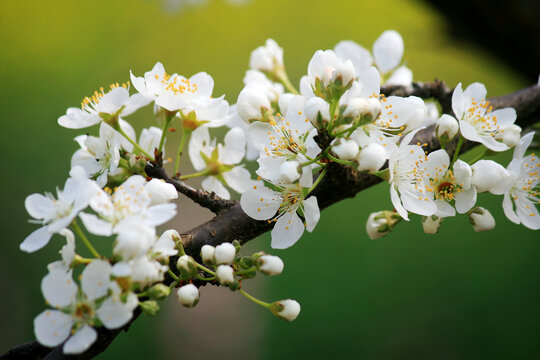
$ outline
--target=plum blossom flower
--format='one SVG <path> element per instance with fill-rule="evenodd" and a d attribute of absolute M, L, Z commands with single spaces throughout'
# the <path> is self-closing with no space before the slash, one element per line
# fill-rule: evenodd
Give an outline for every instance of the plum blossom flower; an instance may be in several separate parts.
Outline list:
<path fill-rule="evenodd" d="M 207 191 L 213 191 L 219 196 L 226 199 L 230 199 L 230 194 L 224 185 L 227 185 L 239 193 L 246 191 L 252 185 L 251 174 L 242 166 L 238 166 L 245 154 L 245 138 L 244 131 L 239 128 L 234 128 L 228 131 L 224 139 L 224 144 L 216 144 L 215 141 L 210 141 L 210 136 L 207 128 L 201 127 L 193 132 L 189 145 L 189 155 L 194 168 L 202 174 L 207 175 L 202 182 L 202 188 Z"/>
<path fill-rule="evenodd" d="M 275 191 L 260 185 L 254 185 L 253 188 L 243 193 L 240 201 L 243 211 L 249 216 L 257 220 L 267 220 L 276 222 L 271 232 L 272 241 L 271 246 L 277 249 L 284 249 L 290 247 L 299 240 L 305 229 L 310 232 L 313 231 L 320 218 L 320 212 L 317 201 L 316 196 L 311 196 L 306 199 L 304 193 L 304 188 L 297 184 L 288 184 L 290 185 L 274 186 L 280 191 Z M 301 213 L 305 220 L 305 225 L 297 214 Z"/>
<path fill-rule="evenodd" d="M 63 229 L 69 226 L 82 209 L 87 207 L 92 196 L 96 191 L 100 190 L 98 185 L 94 181 L 88 180 L 84 168 L 77 166 L 70 171 L 70 178 L 67 179 L 63 190 L 57 189 L 57 200 L 50 192 L 44 195 L 38 194 L 33 194 L 27 197 L 25 201 L 25 206 L 29 214 L 34 218 L 37 223 L 44 225 L 30 234 L 20 245 L 20 249 L 27 252 L 34 252 L 46 246 L 53 234 L 58 233 Z"/>
<path fill-rule="evenodd" d="M 285 178 L 287 182 L 293 182 L 288 174 L 293 168 L 288 166 L 282 166 L 287 162 L 295 163 L 294 169 L 301 164 L 317 156 L 321 150 L 313 138 L 318 133 L 309 120 L 303 114 L 303 100 L 302 96 L 297 96 L 289 103 L 287 114 L 283 117 L 278 115 L 270 123 L 256 122 L 251 124 L 247 132 L 248 142 L 260 152 L 258 175 L 272 182 L 280 182 Z M 298 174 L 303 186 L 310 186 L 312 181 L 312 165 L 302 167 L 302 174 Z"/>
<path fill-rule="evenodd" d="M 402 218 L 408 221 L 407 210 L 420 215 L 429 216 L 433 215 L 437 210 L 437 206 L 434 201 L 433 191 L 428 191 L 429 179 L 427 168 L 428 155 L 427 157 L 421 147 L 417 145 L 408 145 L 417 131 L 413 131 L 404 137 L 400 145 L 390 158 L 388 167 L 389 171 L 390 194 L 393 205 Z"/>
<path fill-rule="evenodd" d="M 265 45 L 257 48 L 251 53 L 249 65 L 251 69 L 267 72 L 273 72 L 277 71 L 283 67 L 283 49 L 272 39 L 267 39 Z"/>
<path fill-rule="evenodd" d="M 110 90 L 105 93 L 102 87 L 99 92 L 95 91 L 91 97 L 85 97 L 81 103 L 81 108 L 68 108 L 66 115 L 60 117 L 58 120 L 59 125 L 72 129 L 79 129 L 92 126 L 102 121 L 113 124 L 122 116 L 128 116 L 140 108 L 149 104 L 150 100 L 139 94 L 129 95 L 128 86 L 129 83 L 120 85 L 114 84 L 110 86 Z"/>
<path fill-rule="evenodd" d="M 96 300 L 106 297 L 108 293 L 110 284 L 111 266 L 108 262 L 101 260 L 94 260 L 86 267 L 81 276 L 81 286 L 82 292 L 78 292 L 78 287 L 72 279 L 71 271 L 67 272 L 63 269 L 54 269 L 43 278 L 41 286 L 43 294 L 48 304 L 58 310 L 46 310 L 37 316 L 34 321 L 34 327 L 37 340 L 43 345 L 52 347 L 60 344 L 66 340 L 70 334 L 73 334 L 62 347 L 65 354 L 75 354 L 83 352 L 91 346 L 97 338 L 97 334 L 93 327 L 98 319 L 108 328 L 112 329 L 122 326 L 132 318 L 132 312 L 138 303 L 137 296 L 132 293 L 128 294 L 126 302 L 119 302 L 116 311 L 106 311 L 110 298 L 105 300 L 97 310 Z"/>
<path fill-rule="evenodd" d="M 508 219 L 517 224 L 522 224 L 528 228 L 535 230 L 540 229 L 540 217 L 537 206 L 540 202 L 540 175 L 539 177 L 540 164 L 538 157 L 534 154 L 524 156 L 527 149 L 531 143 L 534 136 L 534 131 L 522 137 L 515 149 L 513 159 L 508 166 L 507 170 L 510 174 L 512 179 L 512 183 L 508 190 L 504 193 L 503 208 L 504 212 Z"/>
<path fill-rule="evenodd" d="M 124 232 L 124 235 L 132 233 L 136 237 L 139 230 L 139 236 L 154 231 L 155 227 L 164 223 L 176 215 L 176 205 L 167 202 L 177 197 L 177 193 L 173 191 L 174 187 L 169 184 L 163 184 L 153 197 L 151 191 L 157 190 L 141 176 L 133 175 L 110 194 L 104 190 L 95 191 L 89 203 L 90 207 L 100 216 L 81 212 L 80 217 L 88 231 L 96 235 L 107 236 Z M 161 181 L 154 178 L 152 181 Z M 155 203 L 158 198 L 160 203 Z M 149 231 L 144 231 L 145 227 Z"/>
<path fill-rule="evenodd" d="M 493 151 L 503 151 L 509 148 L 502 140 L 504 131 L 514 131 L 516 128 L 511 128 L 516 119 L 516 111 L 512 108 L 499 109 L 492 111 L 492 107 L 486 99 L 487 90 L 483 84 L 477 83 L 470 84 L 464 92 L 460 82 L 453 92 L 452 101 L 452 108 L 460 126 L 460 131 L 463 137 L 468 140 L 481 143 L 489 149 Z"/>
<path fill-rule="evenodd" d="M 143 77 L 136 77 L 131 73 L 131 80 L 134 86 L 140 94 L 146 98 L 154 101 L 156 105 L 174 113 L 181 111 L 184 119 L 184 127 L 191 128 L 192 130 L 201 125 L 212 127 L 222 126 L 226 121 L 226 117 L 228 109 L 228 104 L 222 97 L 218 98 L 212 98 L 214 82 L 211 76 L 204 72 L 197 73 L 188 79 L 178 74 L 167 75 L 162 64 L 158 61 L 151 71 L 146 72 Z"/>

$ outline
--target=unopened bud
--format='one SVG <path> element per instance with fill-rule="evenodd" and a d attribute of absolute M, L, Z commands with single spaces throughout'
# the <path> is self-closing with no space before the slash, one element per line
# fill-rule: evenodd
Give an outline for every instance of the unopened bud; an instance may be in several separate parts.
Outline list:
<path fill-rule="evenodd" d="M 436 122 L 436 135 L 439 140 L 440 144 L 443 146 L 449 143 L 457 134 L 459 130 L 459 125 L 457 120 L 452 116 L 444 114 Z"/>
<path fill-rule="evenodd" d="M 271 114 L 271 105 L 264 92 L 258 90 L 253 88 L 244 88 L 239 95 L 236 106 L 237 112 L 241 119 L 248 123 L 255 121 L 262 121 Z"/>
<path fill-rule="evenodd" d="M 517 125 L 513 124 L 507 127 L 506 127 L 498 132 L 498 133 L 495 137 L 495 139 L 500 140 L 506 145 L 510 147 L 512 147 L 516 145 L 519 141 L 521 137 L 521 133 L 522 129 Z"/>
<path fill-rule="evenodd" d="M 384 236 L 388 234 L 395 226 L 398 223 L 403 219 L 397 212 L 389 211 L 381 211 L 377 212 L 371 213 L 367 221 L 366 226 L 366 230 L 369 237 L 373 240 Z"/>
<path fill-rule="evenodd" d="M 129 170 L 133 173 L 138 174 L 143 172 L 145 168 L 146 164 L 146 160 L 144 158 L 134 154 L 133 153 L 129 159 L 129 165 L 130 169 Z"/>
<path fill-rule="evenodd" d="M 499 195 L 504 194 L 508 189 L 512 182 L 512 177 L 508 171 L 503 166 L 492 160 L 480 160 L 471 165 L 472 175 L 472 184 L 476 186 L 478 192 L 484 192 L 488 191 L 494 194 Z"/>
<path fill-rule="evenodd" d="M 166 182 L 160 179 L 153 179 L 146 184 L 144 188 L 149 192 L 151 201 L 150 205 L 157 205 L 166 203 L 174 199 L 178 198 L 178 193 L 173 185 Z"/>
<path fill-rule="evenodd" d="M 177 292 L 177 298 L 181 305 L 188 307 L 194 307 L 199 301 L 199 289 L 195 285 L 191 284 L 187 284 L 179 288 Z"/>
<path fill-rule="evenodd" d="M 287 180 L 287 182 L 292 183 L 293 183 L 300 178 L 300 174 L 298 170 L 299 166 L 299 162 L 292 160 L 294 161 L 286 161 L 281 164 L 279 169 L 281 177 Z"/>
<path fill-rule="evenodd" d="M 236 248 L 230 243 L 224 243 L 215 247 L 214 257 L 216 264 L 232 264 L 234 260 L 234 258 L 236 254 Z"/>
<path fill-rule="evenodd" d="M 356 142 L 352 140 L 342 139 L 337 139 L 332 146 L 331 151 L 339 158 L 343 160 L 353 160 L 358 156 L 359 152 L 359 146 Z"/>
<path fill-rule="evenodd" d="M 495 221 L 493 217 L 490 212 L 486 209 L 481 207 L 476 207 L 469 211 L 469 216 L 470 222 L 473 227 L 474 231 L 479 232 L 491 230 L 495 227 Z"/>
<path fill-rule="evenodd" d="M 434 234 L 438 233 L 438 232 L 443 220 L 443 218 L 433 215 L 431 216 L 423 217 L 422 221 L 423 229 L 426 234 Z"/>
<path fill-rule="evenodd" d="M 382 145 L 375 143 L 370 143 L 369 145 L 360 150 L 359 154 L 357 158 L 359 171 L 378 171 L 383 166 L 387 159 L 386 151 Z"/>
<path fill-rule="evenodd" d="M 310 97 L 305 103 L 304 114 L 316 128 L 322 129 L 325 122 L 330 122 L 329 103 L 323 99 L 319 97 Z"/>
<path fill-rule="evenodd" d="M 201 255 L 202 261 L 206 264 L 213 263 L 214 259 L 215 248 L 213 246 L 209 245 L 204 245 L 201 249 Z"/>
<path fill-rule="evenodd" d="M 284 265 L 283 261 L 279 257 L 270 255 L 264 255 L 258 259 L 257 264 L 258 269 L 265 274 L 270 276 L 279 275 L 283 271 Z"/>
<path fill-rule="evenodd" d="M 149 301 L 140 302 L 139 305 L 144 313 L 147 315 L 152 316 L 156 315 L 159 312 L 160 308 L 158 304 L 155 300 L 147 300 Z"/>
<path fill-rule="evenodd" d="M 169 286 L 167 286 L 161 283 L 160 283 L 151 287 L 147 292 L 148 296 L 153 299 L 161 299 L 169 296 L 170 292 L 170 290 Z"/>
<path fill-rule="evenodd" d="M 271 304 L 269 308 L 273 314 L 283 319 L 288 321 L 292 321 L 296 319 L 299 314 L 301 309 L 300 305 L 297 301 L 290 299 L 286 299 L 288 300 L 283 300 L 277 301 Z"/>
<path fill-rule="evenodd" d="M 192 274 L 195 270 L 197 266 L 195 261 L 192 257 L 187 255 L 183 255 L 178 259 L 177 264 L 177 269 L 187 274 Z"/>
<path fill-rule="evenodd" d="M 225 265 L 219 265 L 216 270 L 216 276 L 221 285 L 229 285 L 233 283 L 235 281 L 233 269 L 231 266 Z"/>

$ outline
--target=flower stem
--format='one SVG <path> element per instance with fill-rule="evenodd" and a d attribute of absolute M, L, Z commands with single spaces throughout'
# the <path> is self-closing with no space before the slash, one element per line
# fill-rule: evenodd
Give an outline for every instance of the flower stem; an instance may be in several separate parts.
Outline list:
<path fill-rule="evenodd" d="M 168 270 L 167 270 L 169 274 L 174 280 L 174 281 L 179 282 L 179 279 L 177 275 L 175 274 L 174 273 L 169 267 Z"/>
<path fill-rule="evenodd" d="M 313 163 L 318 163 L 319 165 L 321 164 L 326 165 L 322 163 L 317 162 L 320 160 L 320 159 L 326 156 L 326 154 L 327 153 L 323 152 L 320 154 L 315 158 L 310 158 L 306 156 L 309 160 L 310 161 L 305 162 L 300 165 L 300 167 L 304 167 Z"/>
<path fill-rule="evenodd" d="M 215 279 L 215 276 L 214 276 L 207 278 L 203 277 L 198 274 L 197 273 L 197 277 L 199 280 L 206 281 L 211 281 Z"/>
<path fill-rule="evenodd" d="M 182 133 L 182 137 L 179 146 L 177 154 L 174 172 L 174 174 L 178 174 L 181 155 L 182 157 L 183 150 L 185 143 L 191 132 L 190 130 L 184 128 Z"/>
<path fill-rule="evenodd" d="M 298 91 L 290 81 L 284 68 L 278 71 L 277 71 L 275 75 L 276 77 L 284 86 L 290 93 L 297 95 L 299 95 Z"/>
<path fill-rule="evenodd" d="M 180 180 L 184 180 L 186 179 L 198 177 L 208 175 L 209 173 L 209 172 L 206 168 L 205 170 L 198 172 L 182 176 L 179 177 Z"/>
<path fill-rule="evenodd" d="M 341 160 L 341 159 L 335 157 L 329 153 L 326 156 L 331 160 L 337 163 L 344 165 L 346 165 L 354 167 L 356 166 L 356 163 L 352 161 Z"/>
<path fill-rule="evenodd" d="M 452 167 L 452 166 L 456 161 L 458 159 L 461 148 L 464 141 L 464 139 L 461 135 L 460 137 L 457 144 L 453 157 L 450 167 Z"/>
<path fill-rule="evenodd" d="M 143 149 L 141 148 L 139 144 L 129 137 L 119 125 L 116 129 L 121 135 L 125 138 L 139 151 L 144 155 L 151 160 L 154 160 L 154 158 L 150 155 Z"/>
<path fill-rule="evenodd" d="M 256 303 L 266 308 L 270 308 L 270 304 L 262 301 L 254 297 L 246 292 L 242 289 L 237 290 L 247 298 Z"/>
<path fill-rule="evenodd" d="M 96 250 L 91 243 L 77 223 L 77 221 L 73 221 L 72 226 L 75 231 L 79 236 L 82 240 L 83 242 L 95 258 L 101 258 L 101 256 Z"/>
<path fill-rule="evenodd" d="M 162 151 L 166 135 L 169 125 L 171 121 L 174 117 L 174 112 L 172 115 L 166 114 L 166 116 L 164 124 L 160 141 L 158 148 L 158 152 L 161 153 Z"/>
<path fill-rule="evenodd" d="M 306 195 L 312 192 L 317 186 L 319 184 L 326 173 L 327 169 L 325 166 L 322 171 L 313 184 L 309 189 Z"/>
<path fill-rule="evenodd" d="M 214 276 L 216 276 L 216 273 L 213 271 L 196 262 L 196 266 L 200 269 Z"/>

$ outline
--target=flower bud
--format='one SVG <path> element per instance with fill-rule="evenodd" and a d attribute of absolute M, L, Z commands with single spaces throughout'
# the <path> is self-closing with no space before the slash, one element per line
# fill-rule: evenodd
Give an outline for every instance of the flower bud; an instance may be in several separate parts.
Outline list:
<path fill-rule="evenodd" d="M 285 161 L 280 165 L 280 169 L 279 169 L 281 177 L 285 178 L 289 183 L 293 183 L 300 178 L 300 174 L 298 170 L 300 164 L 296 161 Z"/>
<path fill-rule="evenodd" d="M 333 71 L 331 79 L 332 82 L 339 84 L 345 87 L 351 84 L 355 77 L 355 73 L 354 66 L 351 60 L 346 60 L 348 61 L 343 62 Z"/>
<path fill-rule="evenodd" d="M 147 300 L 149 301 L 140 302 L 139 305 L 144 313 L 147 315 L 152 316 L 156 315 L 159 312 L 160 308 L 158 304 L 155 300 Z"/>
<path fill-rule="evenodd" d="M 205 264 L 212 263 L 213 263 L 214 259 L 215 248 L 213 246 L 209 245 L 204 245 L 201 249 L 201 256 L 202 260 Z"/>
<path fill-rule="evenodd" d="M 214 256 L 214 257 L 216 264 L 232 264 L 233 261 L 236 254 L 236 248 L 230 243 L 224 243 L 215 247 Z"/>
<path fill-rule="evenodd" d="M 434 234 L 438 233 L 441 223 L 442 225 L 443 218 L 432 215 L 433 216 L 429 216 L 423 217 L 422 221 L 423 229 L 426 234 Z"/>
<path fill-rule="evenodd" d="M 146 184 L 144 188 L 149 192 L 151 201 L 150 205 L 157 205 L 166 203 L 174 199 L 178 198 L 178 194 L 175 188 L 172 184 L 167 183 L 163 180 L 159 179 L 153 179 Z"/>
<path fill-rule="evenodd" d="M 180 304 L 187 307 L 194 307 L 199 301 L 199 289 L 195 285 L 191 284 L 187 284 L 179 288 L 177 292 L 177 298 Z"/>
<path fill-rule="evenodd" d="M 236 108 L 237 112 L 241 119 L 248 123 L 259 120 L 263 121 L 270 112 L 271 115 L 271 105 L 265 94 L 261 91 L 251 88 L 244 88 L 240 93 L 237 101 Z"/>
<path fill-rule="evenodd" d="M 145 168 L 146 164 L 146 159 L 140 156 L 134 154 L 133 153 L 129 159 L 129 167 L 131 172 L 135 174 L 138 174 L 143 172 Z"/>
<path fill-rule="evenodd" d="M 257 268 L 262 272 L 267 275 L 271 276 L 278 275 L 283 271 L 284 265 L 283 261 L 279 257 L 270 255 L 263 255 L 258 259 L 257 264 Z"/>
<path fill-rule="evenodd" d="M 504 194 L 508 189 L 512 182 L 512 177 L 503 166 L 491 160 L 480 160 L 471 165 L 472 175 L 472 184 L 476 186 L 478 192 L 484 192 L 488 191 L 497 195 Z"/>
<path fill-rule="evenodd" d="M 362 115 L 370 113 L 370 104 L 366 98 L 358 97 L 355 97 L 348 99 L 347 103 L 342 105 L 345 105 L 345 109 L 342 115 L 346 118 L 355 118 Z"/>
<path fill-rule="evenodd" d="M 459 125 L 456 119 L 452 116 L 444 114 L 436 121 L 436 135 L 440 143 L 444 146 L 454 138 L 457 134 L 459 130 Z"/>
<path fill-rule="evenodd" d="M 517 125 L 513 124 L 507 127 L 506 127 L 498 132 L 498 133 L 495 137 L 495 139 L 500 140 L 506 145 L 510 147 L 512 147 L 516 145 L 519 141 L 521 137 L 521 133 L 522 129 Z"/>
<path fill-rule="evenodd" d="M 383 166 L 387 159 L 386 151 L 382 145 L 375 143 L 370 143 L 369 145 L 360 150 L 360 152 L 357 158 L 358 164 L 359 162 L 358 169 L 360 171 L 377 171 Z"/>
<path fill-rule="evenodd" d="M 297 301 L 290 299 L 285 300 L 281 300 L 275 302 L 270 305 L 270 309 L 273 314 L 283 319 L 288 321 L 292 321 L 296 319 L 299 314 L 301 309 L 300 305 Z"/>
<path fill-rule="evenodd" d="M 379 115 L 381 111 L 381 104 L 379 100 L 380 99 L 373 98 L 369 98 L 368 101 L 368 112 L 364 114 L 367 115 L 371 116 L 371 120 L 372 120 L 376 119 Z"/>
<path fill-rule="evenodd" d="M 322 128 L 324 122 L 330 122 L 329 104 L 323 99 L 319 97 L 312 97 L 305 101 L 304 114 L 316 128 Z"/>
<path fill-rule="evenodd" d="M 231 266 L 225 265 L 219 265 L 216 270 L 216 276 L 221 285 L 229 285 L 233 283 L 235 279 L 234 276 L 233 268 Z"/>
<path fill-rule="evenodd" d="M 283 49 L 272 39 L 267 39 L 265 45 L 266 46 L 261 46 L 256 49 L 251 53 L 249 66 L 252 69 L 263 71 L 272 72 L 278 69 L 283 67 Z"/>
<path fill-rule="evenodd" d="M 148 296 L 153 299 L 160 299 L 165 298 L 170 295 L 170 290 L 169 286 L 167 286 L 161 283 L 158 283 L 150 288 L 147 292 Z"/>
<path fill-rule="evenodd" d="M 474 231 L 479 232 L 491 230 L 495 227 L 495 221 L 493 217 L 490 212 L 486 209 L 481 207 L 476 207 L 469 211 L 469 215 L 470 223 L 472 224 Z"/>
<path fill-rule="evenodd" d="M 378 211 L 370 214 L 366 224 L 366 230 L 369 238 L 373 240 L 384 236 L 388 234 L 393 228 L 398 223 L 403 219 L 397 212 L 389 211 Z"/>
<path fill-rule="evenodd" d="M 194 259 L 190 256 L 186 255 L 180 256 L 177 262 L 177 269 L 187 273 L 190 274 L 196 269 L 196 263 Z"/>
<path fill-rule="evenodd" d="M 359 146 L 356 142 L 352 140 L 342 139 L 337 139 L 332 146 L 331 151 L 339 158 L 343 160 L 353 160 L 358 156 L 359 152 Z"/>
<path fill-rule="evenodd" d="M 284 115 L 287 113 L 288 109 L 288 107 L 291 101 L 296 95 L 289 93 L 285 93 L 279 97 L 278 104 L 281 114 Z"/>

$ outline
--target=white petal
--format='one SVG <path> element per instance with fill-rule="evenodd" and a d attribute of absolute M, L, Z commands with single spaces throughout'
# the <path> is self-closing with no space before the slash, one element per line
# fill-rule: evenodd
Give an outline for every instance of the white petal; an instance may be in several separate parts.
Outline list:
<path fill-rule="evenodd" d="M 73 321 L 72 317 L 69 315 L 57 310 L 46 310 L 39 314 L 34 320 L 34 332 L 39 343 L 45 346 L 52 347 L 56 346 L 62 343 L 69 335 L 72 327 Z"/>
<path fill-rule="evenodd" d="M 178 198 L 178 194 L 175 187 L 171 184 L 167 183 L 160 179 L 153 179 L 145 185 L 145 189 L 149 192 L 151 199 L 150 205 L 154 205 L 167 203 L 172 200 Z"/>
<path fill-rule="evenodd" d="M 480 102 L 482 100 L 486 98 L 487 92 L 487 91 L 484 85 L 480 83 L 476 82 L 477 83 L 470 84 L 466 89 L 464 92 L 464 97 L 470 101 Z"/>
<path fill-rule="evenodd" d="M 124 325 L 132 318 L 133 310 L 137 307 L 138 303 L 137 296 L 133 293 L 130 292 L 125 303 L 117 299 L 110 297 L 106 299 L 97 311 L 97 315 L 107 329 L 115 329 Z"/>
<path fill-rule="evenodd" d="M 97 338 L 97 334 L 93 327 L 88 325 L 84 325 L 72 336 L 68 340 L 63 347 L 63 352 L 66 354 L 77 354 L 81 353 L 85 351 L 94 343 Z"/>
<path fill-rule="evenodd" d="M 284 249 L 289 247 L 295 244 L 299 240 L 302 235 L 304 231 L 304 225 L 294 210 L 293 212 L 289 212 L 279 218 L 271 232 L 271 247 L 275 249 Z"/>
<path fill-rule="evenodd" d="M 241 166 L 237 166 L 230 171 L 223 173 L 222 175 L 226 182 L 228 186 L 235 190 L 237 193 L 242 193 L 250 189 L 254 182 L 251 178 L 251 175 L 248 170 Z"/>
<path fill-rule="evenodd" d="M 454 90 L 452 96 L 452 109 L 457 119 L 457 120 L 461 120 L 463 117 L 465 111 L 466 101 L 465 96 L 463 92 L 461 83 L 458 83 L 458 84 Z"/>
<path fill-rule="evenodd" d="M 20 250 L 24 251 L 29 253 L 34 252 L 44 247 L 49 241 L 53 234 L 49 231 L 47 226 L 43 226 L 36 230 L 26 237 L 24 241 L 19 246 Z"/>
<path fill-rule="evenodd" d="M 434 200 L 437 207 L 437 209 L 434 215 L 441 218 L 446 217 L 451 217 L 455 216 L 455 210 L 449 203 L 442 199 Z"/>
<path fill-rule="evenodd" d="M 476 202 L 477 196 L 477 192 L 476 187 L 472 186 L 469 190 L 465 190 L 461 192 L 455 193 L 455 206 L 457 211 L 462 214 L 467 212 L 473 207 Z"/>
<path fill-rule="evenodd" d="M 27 211 L 33 218 L 38 219 L 52 218 L 56 212 L 56 208 L 52 200 L 45 196 L 44 195 L 35 193 L 28 196 L 25 200 L 25 206 Z"/>
<path fill-rule="evenodd" d="M 306 229 L 308 232 L 312 232 L 317 224 L 320 218 L 320 210 L 317 202 L 317 198 L 314 196 L 312 196 L 307 199 L 303 201 L 304 210 L 304 214 L 306 222 Z"/>
<path fill-rule="evenodd" d="M 203 190 L 210 192 L 214 192 L 217 195 L 225 199 L 230 199 L 230 193 L 225 187 L 216 177 L 212 176 L 208 176 L 201 182 L 201 186 Z"/>
<path fill-rule="evenodd" d="M 202 152 L 209 156 L 211 152 L 209 131 L 207 127 L 200 127 L 192 132 L 188 148 L 190 159 L 192 163 L 195 170 L 200 171 L 206 168 L 206 164 L 202 157 L 200 153 Z"/>
<path fill-rule="evenodd" d="M 465 139 L 476 142 L 482 142 L 482 140 L 477 131 L 471 124 L 465 121 L 461 120 L 459 122 L 460 126 L 460 130 L 461 134 Z"/>
<path fill-rule="evenodd" d="M 399 65 L 404 51 L 404 45 L 403 40 L 400 34 L 393 30 L 387 30 L 376 40 L 373 46 L 373 55 L 376 63 L 381 72 L 386 73 Z"/>
<path fill-rule="evenodd" d="M 224 140 L 224 146 L 220 148 L 218 161 L 225 164 L 236 164 L 240 163 L 245 153 L 245 149 L 246 143 L 244 131 L 240 128 L 233 128 L 226 133 Z"/>
<path fill-rule="evenodd" d="M 540 229 L 540 216 L 538 211 L 535 205 L 535 203 L 526 198 L 519 198 L 516 202 L 516 211 L 519 218 L 524 226 L 530 229 L 535 230 Z"/>
<path fill-rule="evenodd" d="M 404 220 L 409 221 L 408 215 L 407 212 L 403 206 L 394 184 L 390 183 L 390 190 L 391 200 L 393 205 L 395 209 L 401 216 Z"/>
<path fill-rule="evenodd" d="M 413 74 L 412 72 L 407 66 L 403 65 L 393 71 L 392 75 L 388 79 L 386 82 L 386 85 L 411 86 L 413 79 Z"/>
<path fill-rule="evenodd" d="M 66 115 L 62 116 L 58 119 L 58 124 L 66 128 L 73 129 L 79 129 L 89 127 L 96 124 L 102 120 L 98 114 L 91 114 L 87 113 L 79 108 L 68 108 Z"/>
<path fill-rule="evenodd" d="M 55 269 L 46 275 L 42 280 L 41 285 L 41 289 L 45 299 L 51 306 L 58 307 L 65 307 L 74 303 L 76 299 L 76 294 L 78 289 L 77 286 L 73 280 L 71 275 L 71 271 L 67 272 L 63 269 Z"/>
<path fill-rule="evenodd" d="M 356 74 L 358 73 L 371 65 L 373 60 L 369 51 L 353 41 L 347 40 L 346 41 L 342 41 L 337 44 L 334 49 L 337 56 L 343 60 L 351 60 L 354 66 Z"/>
<path fill-rule="evenodd" d="M 111 266 L 108 261 L 100 260 L 94 260 L 89 264 L 88 264 L 82 273 L 81 284 L 82 289 L 89 300 L 94 300 L 106 295 L 108 291 L 111 273 Z"/>
<path fill-rule="evenodd" d="M 256 220 L 266 220 L 272 218 L 276 213 L 280 206 L 282 199 L 278 193 L 263 186 L 259 186 L 255 185 L 257 189 L 251 189 L 243 193 L 240 201 L 242 209 L 247 215 Z"/>
<path fill-rule="evenodd" d="M 520 220 L 515 211 L 514 212 L 514 207 L 512 202 L 511 195 L 512 194 L 508 193 L 504 195 L 503 204 L 503 209 L 506 216 L 509 220 L 516 224 L 520 224 Z"/>
<path fill-rule="evenodd" d="M 162 204 L 156 205 L 149 207 L 147 211 L 144 212 L 145 218 L 145 223 L 150 226 L 157 226 L 162 224 L 168 221 L 174 217 L 177 213 L 176 208 L 176 204 L 170 203 Z"/>
<path fill-rule="evenodd" d="M 133 94 L 125 104 L 126 107 L 124 108 L 122 112 L 122 116 L 127 116 L 131 114 L 140 108 L 145 106 L 149 104 L 152 100 L 140 94 Z"/>
<path fill-rule="evenodd" d="M 100 219 L 95 215 L 81 212 L 79 216 L 83 223 L 86 229 L 91 233 L 95 235 L 102 236 L 108 236 L 112 235 L 112 224 L 104 220 Z"/>

